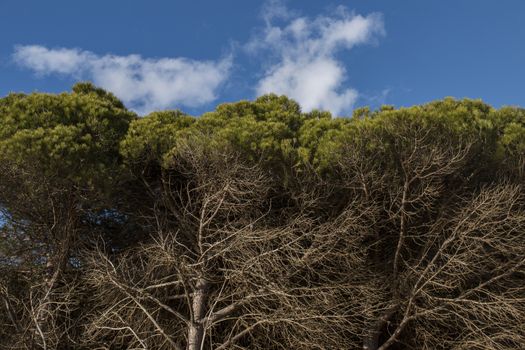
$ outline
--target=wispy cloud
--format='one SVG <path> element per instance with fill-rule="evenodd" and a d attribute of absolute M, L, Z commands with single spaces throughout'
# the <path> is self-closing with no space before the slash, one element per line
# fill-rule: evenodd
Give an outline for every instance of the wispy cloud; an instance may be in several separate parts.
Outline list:
<path fill-rule="evenodd" d="M 290 10 L 284 3 L 283 0 L 266 0 L 263 4 L 261 11 L 261 15 L 266 24 L 266 25 L 270 25 L 272 21 L 277 20 L 285 20 L 298 15 L 294 11 Z"/>
<path fill-rule="evenodd" d="M 200 61 L 183 58 L 144 58 L 139 55 L 120 56 L 116 55 L 98 55 L 92 52 L 78 49 L 62 48 L 48 48 L 38 45 L 16 46 L 12 59 L 21 66 L 32 70 L 39 75 L 59 74 L 91 80 L 96 84 L 113 92 L 129 106 L 143 113 L 153 110 L 183 106 L 190 107 L 202 106 L 216 99 L 218 90 L 228 77 L 232 63 L 231 57 L 227 57 L 217 61 Z"/>
<path fill-rule="evenodd" d="M 348 83 L 348 70 L 339 54 L 352 49 L 357 45 L 374 42 L 385 33 L 381 14 L 360 15 L 349 12 L 345 7 L 339 7 L 329 15 L 321 15 L 313 18 L 301 16 L 297 12 L 287 8 L 282 0 L 267 0 L 261 14 L 264 25 L 244 46 L 245 50 L 259 59 L 263 68 L 255 85 L 257 95 L 268 93 L 284 94 L 298 101 L 305 111 L 316 109 L 330 110 L 334 115 L 349 113 L 359 97 L 364 97 Z M 202 61 L 179 57 L 147 58 L 137 55 L 127 55 L 123 56 L 107 54 L 102 55 L 76 48 L 50 48 L 38 45 L 15 46 L 13 58 L 18 65 L 31 70 L 38 75 L 60 75 L 81 79 L 91 80 L 96 84 L 113 92 L 130 107 L 142 113 L 160 109 L 179 107 L 200 107 L 216 100 L 221 88 L 231 75 L 232 67 L 232 55 L 213 61 Z"/>
<path fill-rule="evenodd" d="M 364 16 L 351 13 L 341 6 L 330 16 L 319 16 L 315 18 L 300 17 L 287 10 L 280 1 L 273 0 L 263 7 L 263 17 L 266 27 L 245 46 L 249 52 L 259 54 L 266 52 L 273 58 L 256 87 L 257 94 L 272 93 L 284 94 L 297 100 L 305 110 L 320 109 L 328 110 L 337 115 L 351 110 L 359 95 L 356 89 L 343 86 L 347 78 L 347 69 L 337 57 L 338 51 L 351 49 L 357 45 L 372 42 L 385 33 L 381 15 L 376 13 Z M 276 24 L 280 20 L 283 24 Z"/>

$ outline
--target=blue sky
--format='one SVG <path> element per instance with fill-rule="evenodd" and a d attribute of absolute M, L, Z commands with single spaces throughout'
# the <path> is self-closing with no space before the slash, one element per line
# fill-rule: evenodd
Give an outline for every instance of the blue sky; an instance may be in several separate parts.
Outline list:
<path fill-rule="evenodd" d="M 66 91 L 77 80 L 90 80 L 112 91 L 130 107 L 142 114 L 152 110 L 176 108 L 195 114 L 211 110 L 219 103 L 253 98 L 265 92 L 284 93 L 298 100 L 306 111 L 315 108 L 327 109 L 338 115 L 349 115 L 354 108 L 366 105 L 376 107 L 382 103 L 404 106 L 427 102 L 447 96 L 479 98 L 497 107 L 504 105 L 525 105 L 522 83 L 525 79 L 525 0 L 492 1 L 486 0 L 395 0 L 318 1 L 310 0 L 267 1 L 225 0 L 162 1 L 129 0 L 125 1 L 1 0 L 0 5 L 0 93 L 41 91 L 54 92 Z"/>

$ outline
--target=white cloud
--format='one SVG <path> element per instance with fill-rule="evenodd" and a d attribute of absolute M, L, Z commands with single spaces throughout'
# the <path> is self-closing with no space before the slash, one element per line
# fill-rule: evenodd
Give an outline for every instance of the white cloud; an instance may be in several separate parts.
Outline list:
<path fill-rule="evenodd" d="M 61 48 L 53 50 L 50 50 L 42 46 L 33 45 L 29 46 L 19 46 L 15 47 L 15 52 L 13 56 L 16 62 L 21 65 L 32 69 L 39 74 L 57 73 L 64 74 L 76 75 L 80 74 L 83 63 L 92 59 L 92 55 L 90 53 L 81 51 Z"/>
<path fill-rule="evenodd" d="M 263 4 L 261 13 L 263 19 L 267 25 L 272 21 L 276 19 L 287 19 L 295 15 L 294 13 L 288 9 L 285 5 L 282 0 L 268 0 Z"/>
<path fill-rule="evenodd" d="M 91 80 L 96 84 L 112 92 L 128 105 L 142 113 L 157 109 L 171 108 L 181 106 L 195 107 L 211 102 L 216 99 L 217 90 L 228 77 L 231 66 L 231 56 L 218 61 L 200 61 L 183 58 L 164 58 L 154 59 L 144 58 L 138 55 L 119 56 L 115 55 L 106 55 L 100 56 L 88 51 L 64 48 L 52 49 L 36 45 L 15 47 L 13 58 L 19 65 L 28 68 L 41 75 L 56 74 L 68 75 L 77 78 L 86 78 Z"/>
<path fill-rule="evenodd" d="M 304 110 L 321 109 L 329 110 L 336 115 L 350 111 L 359 95 L 356 89 L 342 87 L 348 75 L 343 64 L 336 56 L 340 50 L 349 50 L 357 45 L 371 42 L 385 33 L 381 15 L 373 14 L 366 16 L 350 14 L 343 7 L 339 7 L 331 17 L 322 16 L 312 19 L 305 17 L 291 16 L 289 12 L 282 8 L 282 3 L 273 1 L 280 6 L 273 10 L 268 10 L 268 6 L 264 7 L 269 14 L 263 14 L 266 24 L 264 30 L 246 45 L 246 49 L 254 55 L 269 50 L 276 58 L 265 71 L 256 88 L 257 94 L 273 93 L 284 94 L 298 101 Z M 275 18 L 288 20 L 283 26 L 273 24 Z"/>

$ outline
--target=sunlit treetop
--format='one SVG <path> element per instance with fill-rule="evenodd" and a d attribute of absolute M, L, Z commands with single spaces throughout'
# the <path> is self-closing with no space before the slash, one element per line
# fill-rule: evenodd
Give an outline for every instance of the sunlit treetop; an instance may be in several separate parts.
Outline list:
<path fill-rule="evenodd" d="M 50 94 L 41 93 L 23 94 L 12 94 L 0 100 L 0 156 L 2 160 L 16 163 L 20 165 L 30 165 L 51 176 L 71 180 L 80 185 L 89 185 L 99 180 L 112 176 L 112 168 L 118 166 L 119 161 L 118 148 L 119 140 L 126 134 L 129 124 L 137 116 L 132 112 L 127 110 L 115 96 L 88 83 L 81 83 L 74 86 L 72 93 Z"/>

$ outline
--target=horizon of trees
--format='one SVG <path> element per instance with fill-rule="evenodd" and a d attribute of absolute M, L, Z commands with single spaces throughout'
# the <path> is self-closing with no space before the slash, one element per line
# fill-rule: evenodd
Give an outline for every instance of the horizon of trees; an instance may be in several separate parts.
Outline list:
<path fill-rule="evenodd" d="M 514 107 L 493 108 L 479 100 L 449 98 L 407 108 L 356 109 L 351 118 L 335 118 L 323 111 L 302 112 L 298 104 L 285 96 L 265 95 L 254 100 L 223 104 L 196 118 L 178 110 L 158 111 L 140 118 L 113 95 L 89 83 L 77 83 L 69 94 L 10 94 L 0 100 L 0 349 L 368 349 L 518 349 L 525 345 L 525 109 Z"/>

